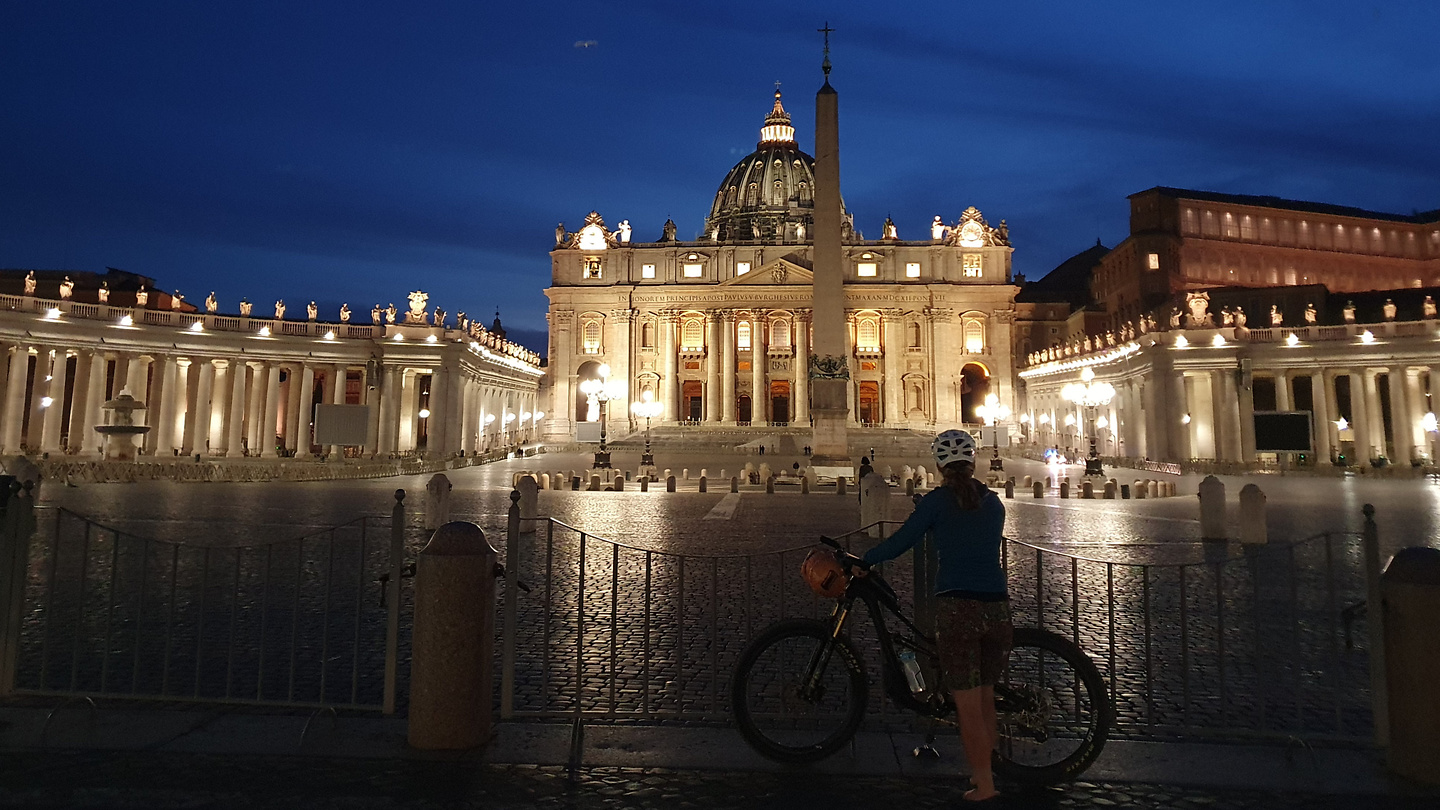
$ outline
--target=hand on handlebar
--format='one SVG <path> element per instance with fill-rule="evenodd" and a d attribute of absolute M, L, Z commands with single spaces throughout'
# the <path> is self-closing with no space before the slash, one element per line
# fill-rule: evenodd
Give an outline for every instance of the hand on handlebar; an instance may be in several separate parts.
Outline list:
<path fill-rule="evenodd" d="M 823 536 L 820 538 L 822 543 L 831 547 L 835 550 L 837 558 L 847 571 L 853 575 L 862 577 L 867 576 L 871 567 L 863 558 L 852 554 L 840 546 L 838 542 L 831 538 Z"/>

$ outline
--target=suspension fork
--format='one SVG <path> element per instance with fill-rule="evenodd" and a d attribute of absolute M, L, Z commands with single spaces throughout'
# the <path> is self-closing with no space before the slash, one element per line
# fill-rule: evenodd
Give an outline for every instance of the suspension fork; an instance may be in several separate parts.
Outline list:
<path fill-rule="evenodd" d="M 819 645 L 813 653 L 800 688 L 800 696 L 808 700 L 818 699 L 821 677 L 828 667 L 830 659 L 848 620 L 853 604 L 853 599 L 848 598 L 837 601 L 830 618 L 830 633 L 823 643 Z"/>

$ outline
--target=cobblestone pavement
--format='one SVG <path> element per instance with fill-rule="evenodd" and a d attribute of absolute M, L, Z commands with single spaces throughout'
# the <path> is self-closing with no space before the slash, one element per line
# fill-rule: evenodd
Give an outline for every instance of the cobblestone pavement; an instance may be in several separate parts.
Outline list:
<path fill-rule="evenodd" d="M 347 760 L 142 753 L 43 753 L 10 754 L 0 760 L 0 806 L 19 808 L 341 808 L 678 808 L 871 808 L 879 806 L 914 808 L 955 808 L 964 785 L 960 779 L 880 777 L 839 778 L 806 773 L 768 774 L 616 768 L 585 768 L 571 784 L 563 768 L 474 764 L 466 761 Z M 1033 793 L 1016 792 L 986 806 L 1016 808 L 1163 808 L 1179 810 L 1382 810 L 1430 810 L 1436 799 L 1432 796 L 1331 796 L 1122 783 L 1079 783 Z"/>

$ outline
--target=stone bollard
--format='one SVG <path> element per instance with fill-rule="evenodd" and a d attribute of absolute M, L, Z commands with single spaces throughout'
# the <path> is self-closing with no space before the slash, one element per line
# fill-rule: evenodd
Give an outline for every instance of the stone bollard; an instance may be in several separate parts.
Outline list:
<path fill-rule="evenodd" d="M 671 468 L 665 468 L 663 472 L 663 477 L 667 479 L 672 476 L 672 472 Z"/>
<path fill-rule="evenodd" d="M 1199 484 L 1198 491 L 1201 527 L 1202 540 L 1225 540 L 1225 485 L 1216 477 L 1210 474 Z"/>
<path fill-rule="evenodd" d="M 1069 499 L 1069 488 L 1070 486 L 1068 481 L 1062 481 L 1059 487 L 1059 497 L 1062 499 Z"/>
<path fill-rule="evenodd" d="M 1103 493 L 1103 499 L 1115 499 L 1117 490 L 1117 484 L 1115 480 L 1111 479 L 1105 483 Z"/>
<path fill-rule="evenodd" d="M 1005 497 L 1008 499 L 1013 499 L 1015 490 L 1016 481 L 1012 478 L 1005 481 Z"/>
<path fill-rule="evenodd" d="M 551 477 L 549 473 L 541 473 L 540 478 L 538 482 L 539 488 L 543 490 L 550 489 L 551 481 Z"/>
<path fill-rule="evenodd" d="M 1144 481 L 1140 479 L 1135 479 L 1133 483 L 1134 495 L 1136 499 L 1145 499 L 1147 494 L 1147 489 Z"/>
<path fill-rule="evenodd" d="M 765 479 L 765 492 L 768 494 L 774 494 L 775 488 L 775 476 L 771 475 Z"/>
<path fill-rule="evenodd" d="M 626 479 L 622 476 L 617 475 L 614 479 L 613 484 L 613 491 L 619 492 L 624 490 L 625 481 Z"/>
<path fill-rule="evenodd" d="M 707 476 L 702 474 L 698 480 L 698 492 L 703 493 L 707 492 Z"/>
<path fill-rule="evenodd" d="M 1167 481 L 1165 488 L 1166 496 L 1169 497 L 1177 495 L 1177 483 L 1173 481 Z"/>
<path fill-rule="evenodd" d="M 1388 704 L 1389 732 L 1388 767 L 1397 774 L 1432 785 L 1440 784 L 1440 700 L 1437 696 L 1433 673 L 1440 671 L 1440 644 L 1435 644 L 1434 629 L 1440 620 L 1440 550 L 1426 547 L 1404 548 L 1394 556 L 1379 579 L 1386 700 Z"/>
<path fill-rule="evenodd" d="M 648 488 L 650 480 L 648 476 L 642 476 L 640 480 L 640 492 L 648 492 Z"/>
<path fill-rule="evenodd" d="M 721 480 L 723 480 L 731 476 L 726 475 L 726 471 L 723 467 L 720 471 L 718 478 Z"/>
<path fill-rule="evenodd" d="M 1033 497 L 1037 499 L 1043 498 L 1045 489 L 1043 483 L 1039 481 L 1035 481 L 1032 486 L 1033 490 Z"/>
<path fill-rule="evenodd" d="M 675 476 L 671 475 L 666 478 L 666 491 L 670 493 L 676 492 L 676 480 Z"/>
<path fill-rule="evenodd" d="M 810 477 L 807 475 L 801 477 L 801 494 L 809 494 L 810 490 Z"/>
<path fill-rule="evenodd" d="M 700 470 L 700 477 L 708 479 L 709 475 L 707 467 Z"/>
<path fill-rule="evenodd" d="M 1054 477 L 1047 475 L 1045 479 L 1045 485 L 1046 489 L 1054 488 L 1055 484 Z"/>
<path fill-rule="evenodd" d="M 1245 485 L 1240 492 L 1239 532 L 1241 544 L 1266 544 L 1268 537 L 1266 511 L 1266 497 L 1258 485 L 1251 483 Z"/>
<path fill-rule="evenodd" d="M 758 473 L 761 480 L 762 481 L 768 480 L 772 475 L 772 469 L 768 463 L 761 463 L 758 468 Z"/>
<path fill-rule="evenodd" d="M 913 478 L 905 478 L 905 494 L 908 498 L 915 494 L 915 482 Z"/>
<path fill-rule="evenodd" d="M 1123 484 L 1119 486 L 1120 499 L 1131 499 L 1131 485 L 1127 484 Z"/>
<path fill-rule="evenodd" d="M 844 476 L 839 476 L 836 480 L 836 495 L 846 495 L 846 480 Z"/>
<path fill-rule="evenodd" d="M 862 528 L 890 519 L 890 486 L 885 479 L 877 475 L 868 475 L 858 483 L 861 492 L 860 507 L 860 524 Z M 879 539 L 882 535 L 882 526 L 877 525 L 869 528 L 868 535 L 872 538 Z"/>
<path fill-rule="evenodd" d="M 589 480 L 589 485 L 586 491 L 600 491 L 601 479 L 600 475 L 592 475 Z"/>
<path fill-rule="evenodd" d="M 496 554 L 477 525 L 465 522 L 451 522 L 437 529 L 418 555 L 415 574 L 408 732 L 409 746 L 425 750 L 462 750 L 475 748 L 489 739 L 493 722 L 493 642 L 495 635 L 495 578 L 499 569 Z"/>
<path fill-rule="evenodd" d="M 580 491 L 581 487 L 581 478 L 577 475 L 571 477 L 571 491 Z"/>
<path fill-rule="evenodd" d="M 902 466 L 900 475 L 903 480 L 913 480 L 914 470 L 908 465 Z"/>
<path fill-rule="evenodd" d="M 1081 487 L 1081 495 L 1082 499 L 1094 499 L 1094 494 L 1093 483 L 1088 480 L 1082 482 Z"/>
<path fill-rule="evenodd" d="M 519 495 L 520 527 L 522 531 L 531 532 L 535 531 L 538 513 L 538 485 L 532 476 L 527 475 L 522 477 L 515 489 Z"/>
<path fill-rule="evenodd" d="M 682 468 L 682 479 L 688 481 L 690 476 L 689 475 L 689 468 Z"/>
<path fill-rule="evenodd" d="M 1153 479 L 1149 479 L 1146 481 L 1147 493 L 1147 497 L 1152 498 L 1156 498 L 1160 497 L 1159 482 Z"/>
<path fill-rule="evenodd" d="M 452 486 L 445 474 L 437 473 L 428 480 L 426 487 L 427 492 L 425 518 L 425 528 L 435 530 L 449 522 L 449 500 Z"/>
<path fill-rule="evenodd" d="M 1032 476 L 1026 475 L 1023 479 L 1022 484 L 1023 488 L 1028 489 L 1032 488 Z"/>
<path fill-rule="evenodd" d="M 738 488 L 739 480 L 738 476 L 730 476 L 730 492 L 734 493 L 738 493 Z"/>

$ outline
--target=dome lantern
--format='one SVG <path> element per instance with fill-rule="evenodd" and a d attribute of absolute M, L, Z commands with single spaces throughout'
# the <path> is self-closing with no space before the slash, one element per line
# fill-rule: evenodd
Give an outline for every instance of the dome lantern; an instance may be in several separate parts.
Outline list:
<path fill-rule="evenodd" d="M 790 115 L 784 110 L 781 100 L 781 92 L 777 87 L 774 96 L 774 104 L 770 113 L 766 116 L 764 125 L 761 130 L 760 140 L 756 148 L 769 144 L 794 144 L 794 127 L 790 125 Z"/>

